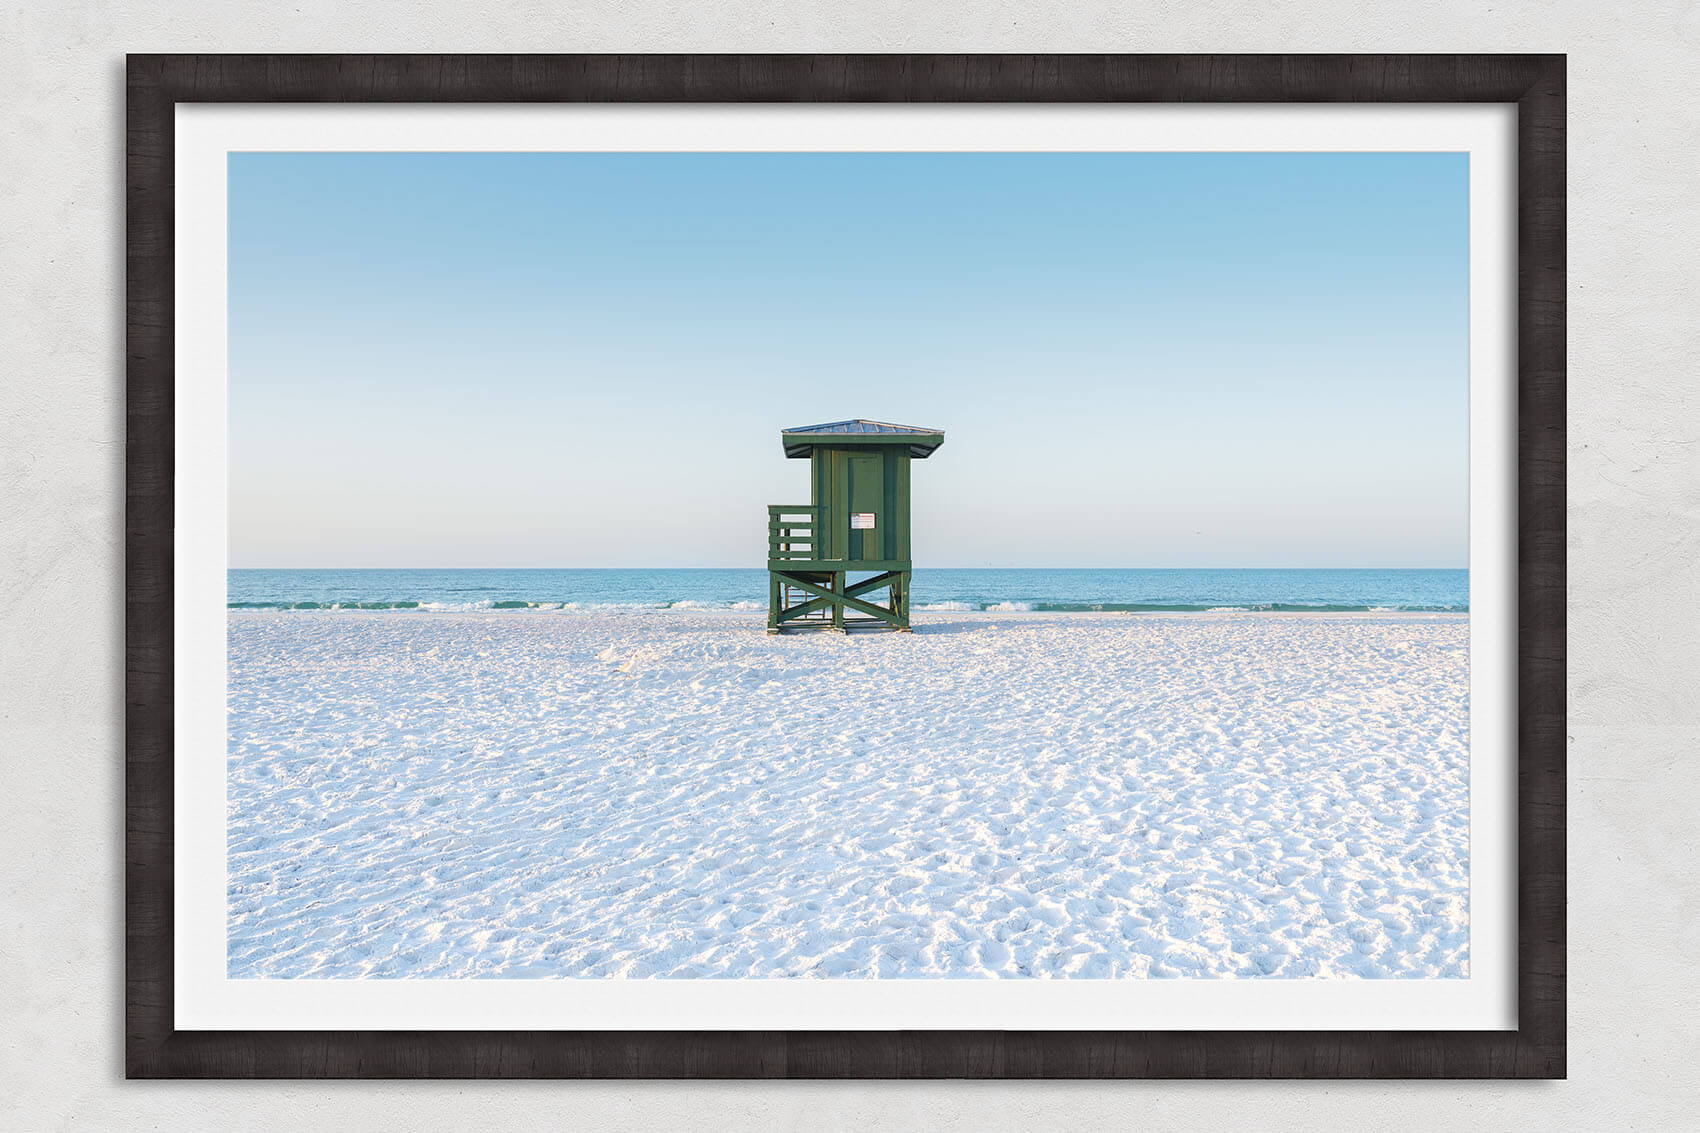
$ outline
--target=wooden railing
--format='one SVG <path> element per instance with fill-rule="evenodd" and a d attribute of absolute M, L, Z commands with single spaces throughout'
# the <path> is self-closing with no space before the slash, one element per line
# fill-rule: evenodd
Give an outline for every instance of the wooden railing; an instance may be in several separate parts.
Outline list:
<path fill-rule="evenodd" d="M 812 505 L 769 505 L 769 560 L 815 560 L 818 546 L 818 509 Z"/>

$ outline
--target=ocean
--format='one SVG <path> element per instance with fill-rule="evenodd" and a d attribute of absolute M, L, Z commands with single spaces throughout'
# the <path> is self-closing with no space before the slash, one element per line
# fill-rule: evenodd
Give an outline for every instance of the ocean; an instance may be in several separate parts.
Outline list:
<path fill-rule="evenodd" d="M 914 573 L 911 603 L 914 611 L 1090 611 L 1177 612 L 1226 610 L 1312 612 L 1404 611 L 1463 612 L 1469 610 L 1467 569 L 922 569 Z M 236 569 L 227 573 L 227 605 L 232 609 L 443 611 L 550 609 L 765 609 L 768 572 L 758 569 L 539 569 Z"/>

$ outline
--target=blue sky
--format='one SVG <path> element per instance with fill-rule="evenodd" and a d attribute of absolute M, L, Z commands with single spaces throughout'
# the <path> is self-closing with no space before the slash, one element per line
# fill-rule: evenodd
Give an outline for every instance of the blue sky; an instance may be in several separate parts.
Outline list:
<path fill-rule="evenodd" d="M 234 154 L 229 165 L 230 559 L 232 566 L 761 566 L 768 504 L 807 500 L 806 463 L 782 458 L 780 428 L 857 416 L 944 428 L 948 441 L 913 477 L 917 566 L 1280 567 L 1447 567 L 1467 564 L 1467 157 L 1442 154 Z"/>

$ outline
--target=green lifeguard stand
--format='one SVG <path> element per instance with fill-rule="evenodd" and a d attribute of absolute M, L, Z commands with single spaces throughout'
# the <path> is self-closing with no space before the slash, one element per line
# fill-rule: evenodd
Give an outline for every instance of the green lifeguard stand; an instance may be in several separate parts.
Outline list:
<path fill-rule="evenodd" d="M 910 462 L 930 456 L 945 441 L 942 430 L 856 419 L 782 430 L 785 457 L 811 461 L 811 504 L 769 506 L 769 548 L 770 598 L 767 631 L 774 634 L 789 626 L 824 625 L 841 632 L 854 623 L 885 624 L 905 633 L 909 630 L 909 595 L 912 566 L 910 543 Z M 889 602 L 883 606 L 868 600 L 882 590 L 889 590 Z M 872 574 L 852 582 L 852 573 Z"/>

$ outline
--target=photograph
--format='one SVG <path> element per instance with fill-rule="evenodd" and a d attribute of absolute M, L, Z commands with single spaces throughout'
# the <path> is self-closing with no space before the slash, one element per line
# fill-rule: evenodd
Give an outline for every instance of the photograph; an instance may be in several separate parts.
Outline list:
<path fill-rule="evenodd" d="M 235 981 L 559 980 L 1464 981 L 1471 979 L 1471 164 L 1461 152 L 342 152 L 278 149 L 229 153 L 224 974 Z"/>

